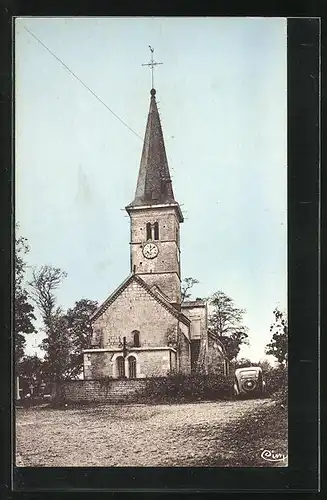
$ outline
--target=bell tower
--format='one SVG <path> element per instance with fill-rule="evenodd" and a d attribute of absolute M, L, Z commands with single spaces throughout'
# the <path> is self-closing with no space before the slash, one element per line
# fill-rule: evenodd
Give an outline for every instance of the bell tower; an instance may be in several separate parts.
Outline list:
<path fill-rule="evenodd" d="M 150 105 L 135 195 L 134 199 L 126 208 L 130 218 L 130 252 L 131 272 L 137 274 L 150 286 L 156 286 L 174 306 L 180 309 L 181 297 L 180 239 L 180 224 L 184 220 L 179 204 L 175 201 L 165 148 L 162 130 L 156 100 L 156 90 L 152 88 L 151 93 Z"/>

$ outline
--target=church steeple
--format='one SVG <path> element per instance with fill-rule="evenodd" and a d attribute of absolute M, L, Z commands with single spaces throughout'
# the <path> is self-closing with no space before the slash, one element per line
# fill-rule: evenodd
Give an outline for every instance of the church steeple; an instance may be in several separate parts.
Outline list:
<path fill-rule="evenodd" d="M 137 183 L 134 200 L 128 205 L 127 209 L 140 206 L 159 205 L 175 205 L 179 214 L 180 221 L 184 220 L 179 206 L 175 200 L 172 185 L 168 164 L 160 119 L 155 96 L 157 91 L 152 88 L 151 93 L 150 107 L 147 122 L 143 147 Z"/>
<path fill-rule="evenodd" d="M 134 200 L 126 208 L 130 218 L 130 260 L 131 272 L 139 276 L 151 287 L 156 287 L 174 307 L 180 308 L 181 298 L 181 289 L 180 278 L 181 274 L 180 255 L 180 224 L 184 220 L 179 204 L 175 201 L 169 170 L 160 120 L 155 97 L 156 91 L 152 87 L 150 105 L 140 166 Z M 155 63 L 151 59 L 151 65 Z"/>

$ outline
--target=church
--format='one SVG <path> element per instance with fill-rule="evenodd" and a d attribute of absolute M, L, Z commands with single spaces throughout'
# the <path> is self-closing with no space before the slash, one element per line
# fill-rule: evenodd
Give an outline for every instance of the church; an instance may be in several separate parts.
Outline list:
<path fill-rule="evenodd" d="M 84 379 L 89 380 L 107 377 L 115 379 L 123 378 L 131 379 L 166 376 L 170 373 L 190 374 L 195 371 L 206 373 L 217 370 L 226 374 L 229 369 L 223 346 L 216 340 L 209 337 L 207 326 L 207 305 L 205 300 L 198 299 L 191 301 L 183 301 L 181 290 L 181 267 L 180 226 L 184 221 L 182 210 L 174 195 L 166 153 L 162 129 L 156 101 L 156 90 L 152 87 L 143 147 L 134 200 L 125 207 L 130 219 L 130 274 L 93 314 L 91 320 L 93 330 L 91 345 L 83 351 L 84 365 Z"/>

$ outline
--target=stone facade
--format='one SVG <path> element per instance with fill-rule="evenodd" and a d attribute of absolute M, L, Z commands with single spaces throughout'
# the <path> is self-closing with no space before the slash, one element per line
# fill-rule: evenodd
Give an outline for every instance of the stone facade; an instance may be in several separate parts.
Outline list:
<path fill-rule="evenodd" d="M 208 361 L 207 353 L 209 348 L 207 336 L 207 307 L 206 302 L 200 299 L 193 301 L 186 301 L 182 303 L 181 310 L 185 316 L 189 318 L 191 322 L 190 326 L 191 352 L 191 370 L 207 373 L 209 369 L 207 365 Z"/>
<path fill-rule="evenodd" d="M 179 342 L 179 363 L 178 370 L 180 373 L 189 374 L 191 373 L 191 343 L 183 332 L 184 327 L 182 325 L 180 329 Z"/>
<path fill-rule="evenodd" d="M 166 375 L 172 372 L 178 372 L 186 374 L 196 371 L 207 373 L 228 373 L 223 347 L 220 343 L 207 336 L 207 307 L 203 300 L 182 303 L 183 314 L 165 300 L 163 296 L 152 289 L 137 275 L 132 275 L 95 313 L 93 319 L 93 331 L 92 348 L 84 350 L 84 378 L 88 380 L 106 377 L 115 379 L 123 377 L 132 379 Z"/>
<path fill-rule="evenodd" d="M 167 346 L 167 334 L 172 330 L 176 331 L 178 320 L 152 293 L 152 296 L 145 287 L 140 285 L 140 280 L 131 279 L 128 284 L 102 314 L 94 318 L 93 325 L 94 331 L 101 331 L 101 335 L 103 340 L 103 347 L 118 347 L 118 342 L 126 336 L 127 347 L 133 345 L 133 336 L 132 332 L 136 330 L 140 332 L 140 342 L 142 347 L 152 347 Z"/>
<path fill-rule="evenodd" d="M 157 285 L 160 290 L 167 296 L 168 300 L 172 303 L 180 304 L 181 300 L 180 271 L 179 224 L 179 222 L 175 206 L 163 206 L 162 208 L 154 207 L 129 209 L 131 221 L 131 272 L 137 274 L 150 286 Z M 147 235 L 147 224 L 153 226 L 156 222 L 158 225 L 158 239 L 152 239 L 158 248 L 158 256 L 154 259 L 148 259 L 143 256 L 143 246 L 148 242 Z"/>
<path fill-rule="evenodd" d="M 206 302 L 200 299 L 193 301 L 186 301 L 182 303 L 181 309 L 184 315 L 185 315 L 189 318 L 191 322 L 190 329 L 190 335 L 192 340 L 197 340 L 202 339 L 205 334 L 207 330 L 207 309 Z"/>
<path fill-rule="evenodd" d="M 137 275 L 131 275 L 121 286 L 94 314 L 92 319 L 93 329 L 92 347 L 84 351 L 84 378 L 88 380 L 104 377 L 117 378 L 143 378 L 155 376 L 165 376 L 170 372 L 178 370 L 183 373 L 190 373 L 190 320 L 184 316 L 161 295 L 151 288 Z"/>
<path fill-rule="evenodd" d="M 124 358 L 122 349 L 96 349 L 84 350 L 84 379 L 88 380 L 104 378 L 121 378 L 117 359 L 123 357 L 125 378 L 131 379 L 138 378 L 144 378 L 158 376 L 165 376 L 176 369 L 176 350 L 170 347 L 154 348 L 134 348 L 128 350 Z M 130 363 L 130 358 L 135 358 L 135 372 L 131 373 Z"/>

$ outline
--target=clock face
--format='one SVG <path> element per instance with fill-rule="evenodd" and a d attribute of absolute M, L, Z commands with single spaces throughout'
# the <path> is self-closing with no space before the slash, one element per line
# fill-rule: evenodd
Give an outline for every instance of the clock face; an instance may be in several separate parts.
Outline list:
<path fill-rule="evenodd" d="M 143 248 L 143 253 L 146 258 L 151 259 L 155 258 L 158 254 L 159 250 L 157 246 L 153 243 L 147 243 Z"/>

